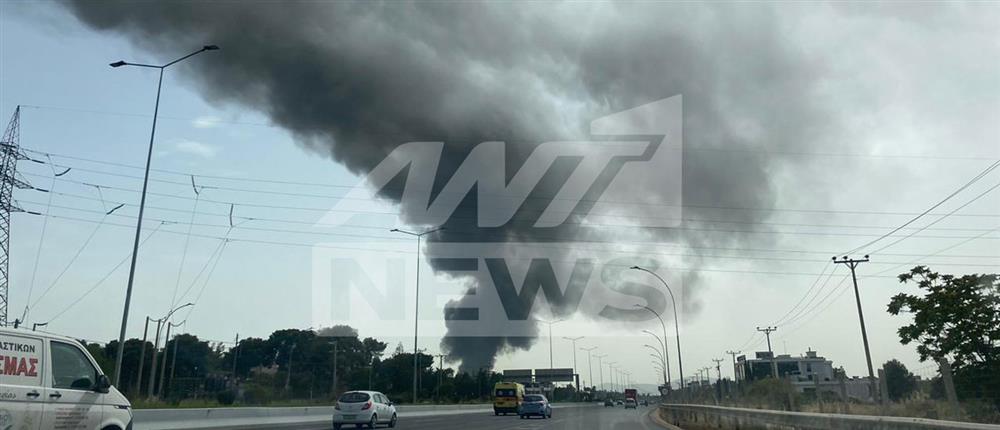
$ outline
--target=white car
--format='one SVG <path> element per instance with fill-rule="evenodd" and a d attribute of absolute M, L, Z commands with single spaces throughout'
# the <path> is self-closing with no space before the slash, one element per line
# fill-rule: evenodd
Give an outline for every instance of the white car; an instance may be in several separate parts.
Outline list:
<path fill-rule="evenodd" d="M 85 430 L 128 430 L 132 428 L 132 414 L 130 402 L 109 381 L 88 351 L 76 341 L 70 338 L 42 332 L 0 327 L 0 412 L 0 429 L 48 429 L 69 428 Z"/>
<path fill-rule="evenodd" d="M 379 424 L 385 424 L 390 428 L 396 427 L 397 417 L 395 406 L 384 394 L 374 391 L 350 391 L 341 395 L 336 404 L 333 419 L 333 429 L 338 430 L 344 425 L 351 424 L 360 426 L 365 425 L 369 428 L 374 428 Z"/>

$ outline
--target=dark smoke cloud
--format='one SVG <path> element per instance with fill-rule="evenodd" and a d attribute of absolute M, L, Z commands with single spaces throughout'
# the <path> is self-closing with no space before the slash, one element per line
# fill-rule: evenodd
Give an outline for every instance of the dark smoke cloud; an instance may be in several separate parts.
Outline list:
<path fill-rule="evenodd" d="M 507 146 L 511 160 L 523 160 L 536 142 L 585 138 L 588 121 L 602 115 L 678 94 L 684 95 L 684 133 L 686 150 L 683 160 L 685 218 L 759 222 L 767 213 L 711 208 L 716 207 L 771 207 L 775 188 L 769 180 L 776 159 L 715 150 L 733 147 L 800 148 L 836 127 L 838 118 L 815 101 L 813 84 L 821 77 L 822 65 L 803 61 L 794 41 L 780 31 L 787 19 L 768 6 L 633 4 L 577 4 L 425 2 L 415 3 L 349 2 L 149 2 L 80 0 L 65 4 L 79 20 L 92 28 L 120 33 L 157 56 L 169 58 L 181 48 L 213 43 L 223 47 L 214 58 L 182 63 L 184 73 L 210 101 L 236 104 L 263 112 L 311 150 L 326 154 L 355 173 L 364 174 L 402 142 L 427 140 L 447 142 L 438 185 L 443 184 L 475 143 L 492 140 L 521 143 Z M 516 241 L 543 241 L 611 237 L 611 231 L 582 231 L 571 226 L 535 231 L 530 222 L 574 167 L 571 163 L 554 169 L 510 225 L 495 229 L 475 229 L 473 195 L 432 241 L 496 241 L 498 236 Z M 500 351 L 530 348 L 536 337 L 446 337 L 441 347 L 466 370 L 492 365 Z M 702 246 L 730 245 L 748 239 L 739 233 L 717 234 L 663 229 L 647 233 L 655 240 L 678 240 Z M 685 287 L 687 317 L 699 306 L 693 299 L 698 277 L 691 273 Z M 634 196 L 616 196 L 618 200 L 656 199 L 657 190 L 637 189 Z M 635 216 L 657 216 L 657 206 L 636 209 Z M 399 198 L 391 187 L 384 195 Z M 692 258 L 688 267 L 702 263 Z"/>

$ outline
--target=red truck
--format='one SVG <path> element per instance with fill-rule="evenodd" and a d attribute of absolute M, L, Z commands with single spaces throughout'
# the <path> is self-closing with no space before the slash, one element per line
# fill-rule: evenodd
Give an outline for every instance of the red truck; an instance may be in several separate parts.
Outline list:
<path fill-rule="evenodd" d="M 638 405 L 638 394 L 637 389 L 632 389 L 626 388 L 624 391 L 624 395 L 625 399 L 624 406 L 626 409 L 631 408 L 636 409 Z"/>

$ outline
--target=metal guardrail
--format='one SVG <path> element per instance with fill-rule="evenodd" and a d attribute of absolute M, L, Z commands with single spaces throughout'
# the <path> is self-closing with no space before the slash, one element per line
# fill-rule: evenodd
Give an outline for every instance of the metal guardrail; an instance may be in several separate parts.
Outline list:
<path fill-rule="evenodd" d="M 664 413 L 664 419 L 671 424 L 682 427 L 686 426 L 727 429 L 789 428 L 809 430 L 932 430 L 946 429 L 969 430 L 1000 430 L 1000 425 L 984 424 L 905 417 L 877 416 L 802 412 L 795 412 L 687 404 L 661 404 L 660 408 Z"/>

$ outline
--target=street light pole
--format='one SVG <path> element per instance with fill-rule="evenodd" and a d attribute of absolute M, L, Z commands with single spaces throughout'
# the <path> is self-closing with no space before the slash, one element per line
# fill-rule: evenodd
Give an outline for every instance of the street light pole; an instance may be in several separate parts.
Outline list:
<path fill-rule="evenodd" d="M 671 378 L 669 366 L 669 357 L 667 353 L 667 346 L 666 348 L 667 341 L 666 336 L 661 340 L 657 335 L 647 330 L 643 330 L 643 333 L 648 334 L 655 338 L 658 342 L 662 349 L 661 358 L 663 361 L 664 366 L 666 370 L 664 376 L 664 382 L 668 390 L 670 390 L 670 382 Z"/>
<path fill-rule="evenodd" d="M 588 348 L 581 348 L 582 350 L 587 351 L 588 355 L 588 379 L 590 386 L 596 385 L 593 379 L 592 370 L 592 359 L 593 355 L 592 352 L 598 348 L 596 347 L 592 347 Z"/>
<path fill-rule="evenodd" d="M 119 345 L 124 345 L 136 267 L 138 249 L 140 241 L 143 217 L 148 185 L 151 160 L 153 149 L 164 70 L 170 66 L 202 52 L 220 49 L 215 45 L 206 45 L 199 50 L 160 66 L 120 61 L 109 64 L 114 68 L 125 66 L 132 66 L 159 69 L 159 73 L 156 99 L 147 155 L 138 215 L 131 259 L 124 306 L 119 338 Z M 114 384 L 119 386 L 124 348 L 120 347 L 117 352 L 115 365 Z"/>
<path fill-rule="evenodd" d="M 413 404 L 416 404 L 418 400 L 418 360 L 419 356 L 418 345 L 419 298 L 420 272 L 420 247 L 422 236 L 446 229 L 443 227 L 433 229 L 422 232 L 412 232 L 399 229 L 393 229 L 389 231 L 406 234 L 417 238 L 416 270 L 415 301 L 414 332 L 413 383 Z"/>
<path fill-rule="evenodd" d="M 598 355 L 594 355 L 596 356 L 599 362 L 600 384 L 600 389 L 604 391 L 606 391 L 606 389 L 603 378 L 603 366 L 602 359 L 608 355 L 606 354 L 602 354 Z"/>
<path fill-rule="evenodd" d="M 574 375 L 578 375 L 577 372 L 577 366 L 576 341 L 583 339 L 585 337 L 582 336 L 573 338 L 567 337 L 563 338 L 572 342 L 573 352 L 573 371 Z M 577 391 L 580 391 L 580 387 L 579 380 L 577 380 L 577 385 L 576 387 Z"/>
<path fill-rule="evenodd" d="M 646 310 L 653 314 L 661 324 L 663 339 L 662 345 L 663 349 L 664 365 L 666 369 L 666 378 L 665 384 L 668 390 L 672 389 L 670 380 L 672 379 L 670 373 L 668 348 L 666 347 L 667 335 L 665 324 L 659 313 L 647 306 L 636 304 L 635 306 Z"/>
<path fill-rule="evenodd" d="M 550 361 L 550 365 L 549 369 L 551 370 L 554 368 L 553 361 L 552 335 L 552 325 L 556 324 L 564 320 L 560 320 L 548 321 L 539 319 L 535 319 L 535 321 L 543 323 L 548 325 L 548 330 Z"/>
<path fill-rule="evenodd" d="M 665 280 L 653 271 L 637 266 L 632 266 L 631 269 L 643 271 L 652 275 L 658 279 L 668 292 L 672 303 L 675 328 L 676 343 L 678 352 L 677 354 L 677 358 L 681 383 L 681 389 L 683 390 L 685 386 L 682 362 L 681 343 L 680 345 L 679 327 L 678 316 L 675 298 L 670 287 Z"/>

